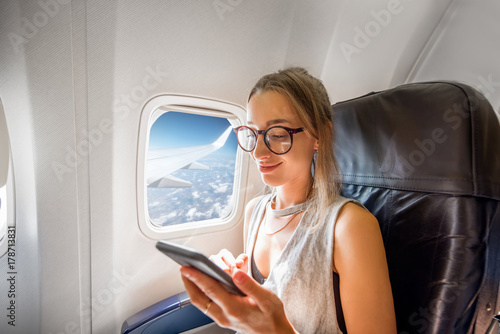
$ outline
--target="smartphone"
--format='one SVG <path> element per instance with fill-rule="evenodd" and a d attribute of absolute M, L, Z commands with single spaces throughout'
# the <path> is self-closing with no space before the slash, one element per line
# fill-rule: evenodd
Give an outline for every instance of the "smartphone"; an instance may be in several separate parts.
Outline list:
<path fill-rule="evenodd" d="M 223 287 L 229 292 L 237 295 L 244 296 L 246 295 L 233 283 L 231 276 L 204 255 L 196 250 L 177 244 L 164 241 L 159 241 L 155 244 L 158 249 L 176 262 L 183 266 L 191 266 L 212 278 L 220 282 Z"/>

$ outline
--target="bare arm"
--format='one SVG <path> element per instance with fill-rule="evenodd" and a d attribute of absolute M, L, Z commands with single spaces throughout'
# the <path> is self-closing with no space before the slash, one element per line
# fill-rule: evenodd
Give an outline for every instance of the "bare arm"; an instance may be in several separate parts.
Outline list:
<path fill-rule="evenodd" d="M 366 210 L 353 203 L 348 203 L 341 210 L 335 229 L 334 258 L 334 270 L 339 273 L 340 281 L 340 295 L 347 329 L 350 334 L 363 333 L 397 333 L 392 293 L 383 242 L 379 226 L 375 217 Z"/>

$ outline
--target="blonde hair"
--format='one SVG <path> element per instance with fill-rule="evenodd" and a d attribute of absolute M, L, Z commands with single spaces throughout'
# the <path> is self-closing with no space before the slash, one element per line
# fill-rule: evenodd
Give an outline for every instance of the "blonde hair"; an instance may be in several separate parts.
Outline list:
<path fill-rule="evenodd" d="M 263 76 L 255 85 L 249 95 L 248 102 L 256 94 L 261 94 L 267 91 L 274 91 L 280 93 L 287 98 L 308 133 L 319 142 L 314 170 L 313 183 L 308 198 L 314 212 L 318 213 L 331 204 L 340 193 L 342 185 L 340 177 L 340 169 L 334 155 L 334 133 L 331 106 L 328 94 L 322 82 L 308 73 L 303 67 L 291 67 Z"/>

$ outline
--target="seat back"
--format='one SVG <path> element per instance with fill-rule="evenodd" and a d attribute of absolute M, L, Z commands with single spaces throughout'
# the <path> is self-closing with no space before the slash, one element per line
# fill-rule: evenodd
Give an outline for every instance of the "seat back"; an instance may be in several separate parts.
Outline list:
<path fill-rule="evenodd" d="M 338 103 L 333 106 L 334 123 L 337 131 L 335 152 L 342 171 L 343 196 L 359 200 L 376 216 L 380 224 L 387 255 L 399 333 L 485 333 L 500 305 L 498 298 L 500 274 L 500 127 L 497 117 L 485 97 L 467 85 L 453 82 L 428 82 L 403 85 L 389 90 Z"/>

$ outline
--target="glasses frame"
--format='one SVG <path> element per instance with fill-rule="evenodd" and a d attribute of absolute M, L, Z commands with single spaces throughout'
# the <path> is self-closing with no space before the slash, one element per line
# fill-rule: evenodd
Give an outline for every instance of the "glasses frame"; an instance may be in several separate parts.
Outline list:
<path fill-rule="evenodd" d="M 252 152 L 255 148 L 257 144 L 258 139 L 258 135 L 263 135 L 264 142 L 269 150 L 274 154 L 278 155 L 282 155 L 287 153 L 291 150 L 293 143 L 293 135 L 304 131 L 304 127 L 296 128 L 294 129 L 282 126 L 274 126 L 269 128 L 265 130 L 255 130 L 247 126 L 240 126 L 233 129 L 236 134 L 237 139 L 239 147 L 243 150 L 247 152 Z M 269 142 L 268 144 L 267 135 L 268 131 L 276 128 L 281 128 L 288 132 L 290 136 L 290 147 L 285 152 L 281 153 L 277 153 L 271 149 Z M 238 133 L 242 129 L 247 129 L 254 133 L 256 139 L 252 148 L 248 150 L 242 147 L 241 143 L 239 141 L 238 137 Z"/>

